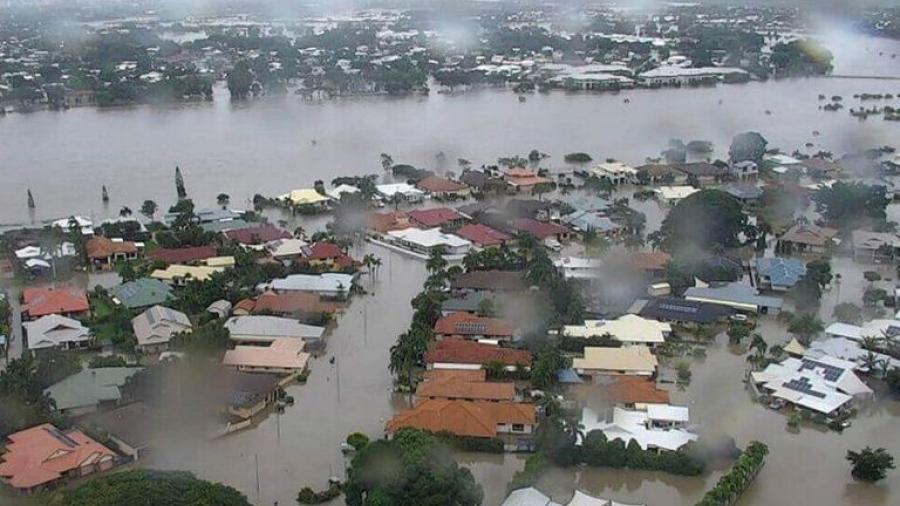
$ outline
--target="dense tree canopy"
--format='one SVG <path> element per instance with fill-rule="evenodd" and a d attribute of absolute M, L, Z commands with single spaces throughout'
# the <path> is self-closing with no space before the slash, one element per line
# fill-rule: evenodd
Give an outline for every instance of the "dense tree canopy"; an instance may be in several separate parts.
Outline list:
<path fill-rule="evenodd" d="M 848 451 L 846 458 L 852 465 L 851 475 L 858 480 L 874 482 L 885 478 L 888 470 L 895 468 L 893 458 L 884 448 L 872 449 L 867 447 L 858 452 L 852 451 Z"/>
<path fill-rule="evenodd" d="M 347 504 L 351 506 L 474 506 L 482 503 L 483 497 L 481 486 L 476 483 L 470 471 L 459 466 L 454 459 L 449 449 L 432 436 L 420 431 L 409 429 L 400 429 L 391 440 L 381 440 L 368 444 L 354 456 L 344 489 Z"/>
<path fill-rule="evenodd" d="M 738 246 L 738 235 L 747 228 L 747 217 L 742 211 L 740 203 L 728 194 L 718 190 L 701 190 L 682 200 L 674 207 L 664 221 L 660 230 L 663 248 L 672 251 L 697 248 L 707 250 Z"/>
<path fill-rule="evenodd" d="M 733 139 L 729 149 L 729 157 L 732 162 L 753 161 L 758 164 L 762 162 L 762 159 L 765 153 L 768 142 L 762 135 L 756 132 L 751 131 L 738 134 Z"/>
<path fill-rule="evenodd" d="M 817 191 L 813 196 L 817 212 L 826 220 L 841 225 L 851 225 L 862 219 L 868 218 L 882 220 L 886 217 L 885 210 L 889 201 L 883 186 L 870 186 L 860 183 L 852 183 L 838 182 L 829 187 L 824 187 Z"/>
<path fill-rule="evenodd" d="M 188 472 L 168 472 L 136 469 L 95 478 L 73 489 L 55 494 L 51 500 L 51 506 L 118 506 L 122 505 L 139 506 L 251 506 L 245 496 L 231 487 L 198 479 Z"/>

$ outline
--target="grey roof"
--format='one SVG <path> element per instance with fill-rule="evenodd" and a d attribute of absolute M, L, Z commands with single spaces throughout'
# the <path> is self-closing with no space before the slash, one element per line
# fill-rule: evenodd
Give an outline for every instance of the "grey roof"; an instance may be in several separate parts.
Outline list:
<path fill-rule="evenodd" d="M 352 286 L 354 277 L 348 274 L 330 273 L 325 273 L 320 275 L 298 274 L 290 275 L 284 278 L 276 279 L 271 282 L 271 288 L 277 291 L 308 291 L 329 294 L 338 292 L 342 290 L 347 294 Z"/>
<path fill-rule="evenodd" d="M 149 345 L 167 343 L 174 334 L 191 330 L 191 322 L 184 313 L 158 305 L 148 309 L 132 319 L 132 326 L 139 345 Z"/>
<path fill-rule="evenodd" d="M 109 368 L 85 369 L 51 386 L 44 391 L 56 401 L 56 409 L 63 410 L 82 407 L 95 406 L 101 402 L 118 401 L 121 396 L 119 389 L 129 377 L 143 369 L 140 367 L 113 367 Z"/>
<path fill-rule="evenodd" d="M 217 208 L 207 208 L 205 209 L 194 210 L 194 214 L 198 223 L 206 223 L 239 219 L 242 213 L 234 210 Z M 178 213 L 166 213 L 163 217 L 163 221 L 168 227 L 172 224 L 178 216 Z"/>
<path fill-rule="evenodd" d="M 743 200 L 759 199 L 763 193 L 760 188 L 752 184 L 742 183 L 733 183 L 723 188 L 724 191 L 738 199 Z"/>
<path fill-rule="evenodd" d="M 611 205 L 609 201 L 598 196 L 586 195 L 574 195 L 571 194 L 560 197 L 559 200 L 577 211 L 607 211 Z"/>
<path fill-rule="evenodd" d="M 131 309 L 151 306 L 163 303 L 172 296 L 172 288 L 167 284 L 159 280 L 151 278 L 140 278 L 133 281 L 127 282 L 112 288 L 111 290 L 116 299 L 120 301 L 125 307 Z"/>
<path fill-rule="evenodd" d="M 242 219 L 233 219 L 235 220 L 216 221 L 200 224 L 200 227 L 207 232 L 223 232 L 250 227 L 250 223 Z"/>
<path fill-rule="evenodd" d="M 729 308 L 715 304 L 670 297 L 648 299 L 637 313 L 642 317 L 660 320 L 699 323 L 712 323 L 732 313 Z"/>
<path fill-rule="evenodd" d="M 533 487 L 529 487 L 512 491 L 501 506 L 560 506 L 556 503 L 552 502 L 550 498 Z"/>
<path fill-rule="evenodd" d="M 690 287 L 685 292 L 685 297 L 690 298 L 694 297 L 706 299 L 710 301 L 720 301 L 724 303 L 730 302 L 734 303 L 754 305 L 758 307 L 774 308 L 781 309 L 783 302 L 781 298 L 759 295 L 756 289 L 751 286 L 738 282 L 734 282 L 716 286 L 702 287 Z"/>
<path fill-rule="evenodd" d="M 445 312 L 477 312 L 483 299 L 495 299 L 490 293 L 484 292 L 466 292 L 459 296 L 452 296 L 448 298 L 442 303 L 441 310 Z"/>
<path fill-rule="evenodd" d="M 80 343 L 91 339 L 91 330 L 77 320 L 56 314 L 50 314 L 33 321 L 23 322 L 29 349 L 38 349 L 55 347 L 65 343 Z"/>
<path fill-rule="evenodd" d="M 316 340 L 321 338 L 324 332 L 324 328 L 305 324 L 293 319 L 274 316 L 260 315 L 233 316 L 225 322 L 225 328 L 229 330 L 232 339 L 239 340 L 273 340 L 277 338 L 298 338 L 308 340 Z"/>
<path fill-rule="evenodd" d="M 775 257 L 756 258 L 756 267 L 758 275 L 770 279 L 772 286 L 793 287 L 806 273 L 806 265 L 799 259 Z"/>
<path fill-rule="evenodd" d="M 582 232 L 594 231 L 599 232 L 611 232 L 619 229 L 621 227 L 608 218 L 589 211 L 579 211 L 563 217 L 561 221 Z"/>
<path fill-rule="evenodd" d="M 152 408 L 141 402 L 137 402 L 108 411 L 95 413 L 88 416 L 86 421 L 88 425 L 101 428 L 107 433 L 131 447 L 139 450 L 150 446 L 154 438 L 154 433 L 159 430 L 161 426 L 158 413 Z"/>

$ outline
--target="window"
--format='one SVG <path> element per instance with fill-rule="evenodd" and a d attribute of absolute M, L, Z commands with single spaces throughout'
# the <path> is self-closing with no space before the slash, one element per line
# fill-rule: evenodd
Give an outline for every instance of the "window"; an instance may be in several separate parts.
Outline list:
<path fill-rule="evenodd" d="M 512 431 L 515 432 L 522 432 L 526 429 L 525 428 L 524 424 L 512 424 Z"/>

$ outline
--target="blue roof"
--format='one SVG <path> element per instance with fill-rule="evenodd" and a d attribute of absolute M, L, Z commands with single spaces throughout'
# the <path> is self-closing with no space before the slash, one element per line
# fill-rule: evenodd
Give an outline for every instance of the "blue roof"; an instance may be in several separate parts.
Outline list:
<path fill-rule="evenodd" d="M 584 195 L 567 195 L 559 199 L 577 211 L 606 211 L 611 205 L 609 201 L 598 196 Z"/>
<path fill-rule="evenodd" d="M 806 273 L 806 267 L 802 261 L 798 259 L 775 257 L 766 257 L 756 259 L 756 268 L 759 275 L 769 279 L 773 286 L 793 287 Z"/>
<path fill-rule="evenodd" d="M 577 373 L 574 369 L 569 368 L 567 369 L 562 369 L 557 372 L 558 383 L 580 384 L 584 382 Z"/>

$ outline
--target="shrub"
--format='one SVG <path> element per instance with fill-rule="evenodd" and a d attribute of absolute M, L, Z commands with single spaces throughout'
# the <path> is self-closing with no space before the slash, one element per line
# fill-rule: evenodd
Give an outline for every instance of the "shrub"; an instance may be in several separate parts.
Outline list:
<path fill-rule="evenodd" d="M 368 444 L 370 440 L 367 435 L 357 432 L 347 435 L 346 442 L 350 445 L 356 450 L 360 450 Z"/>

